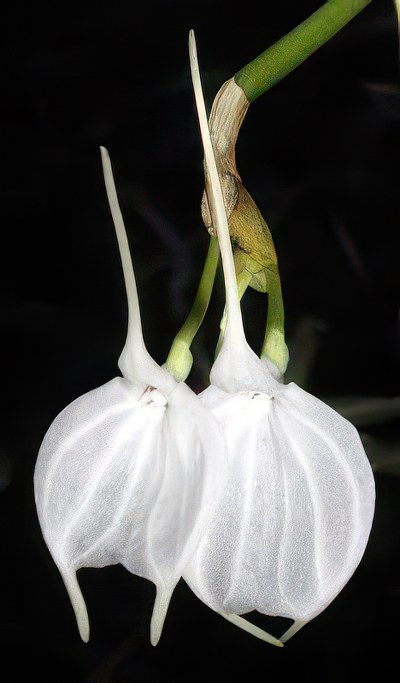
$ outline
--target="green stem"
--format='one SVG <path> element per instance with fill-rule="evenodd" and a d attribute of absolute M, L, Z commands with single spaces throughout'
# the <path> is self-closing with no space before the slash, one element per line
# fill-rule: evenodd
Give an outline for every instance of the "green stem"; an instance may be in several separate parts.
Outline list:
<path fill-rule="evenodd" d="M 277 266 L 268 268 L 267 282 L 268 302 L 268 311 L 265 335 L 261 353 L 261 357 L 268 357 L 280 371 L 282 376 L 285 372 L 288 362 L 288 350 L 285 342 L 284 325 L 284 311 L 281 284 Z"/>
<path fill-rule="evenodd" d="M 188 316 L 173 342 L 166 361 L 165 366 L 177 381 L 185 381 L 192 367 L 193 359 L 190 349 L 191 344 L 202 322 L 208 307 L 212 291 L 215 278 L 219 255 L 219 249 L 217 237 L 211 237 L 207 255 L 204 267 L 193 306 Z"/>
<path fill-rule="evenodd" d="M 236 83 L 245 93 L 250 103 L 288 74 L 331 38 L 365 7 L 373 0 L 329 0 L 324 5 L 303 22 L 239 71 L 234 77 Z"/>

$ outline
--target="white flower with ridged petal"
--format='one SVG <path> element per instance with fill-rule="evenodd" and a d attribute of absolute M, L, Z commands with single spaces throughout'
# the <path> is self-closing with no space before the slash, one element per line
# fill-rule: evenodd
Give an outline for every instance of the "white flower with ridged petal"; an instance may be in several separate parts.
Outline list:
<path fill-rule="evenodd" d="M 159 639 L 171 595 L 204 530 L 224 481 L 225 447 L 218 421 L 186 384 L 177 382 L 150 357 L 144 345 L 136 287 L 127 239 L 117 199 L 108 152 L 101 148 L 106 187 L 117 234 L 126 284 L 129 316 L 127 341 L 118 363 L 123 375 L 76 399 L 57 416 L 45 436 L 38 455 L 34 478 L 35 501 L 43 536 L 66 585 L 76 616 L 81 636 L 86 642 L 89 637 L 89 623 L 85 604 L 76 576 L 77 569 L 84 567 L 99 567 L 120 563 L 131 572 L 154 582 L 157 590 L 151 626 L 151 640 L 154 645 Z"/>
<path fill-rule="evenodd" d="M 271 637 L 240 616 L 253 610 L 269 615 L 289 617 L 295 622 L 281 638 L 283 643 L 302 626 L 322 611 L 336 596 L 353 574 L 363 555 L 369 536 L 374 513 L 375 489 L 372 471 L 358 434 L 354 426 L 321 401 L 292 383 L 286 386 L 275 378 L 267 361 L 258 358 L 246 342 L 241 315 L 227 221 L 205 113 L 193 33 L 190 34 L 190 50 L 193 80 L 205 155 L 206 190 L 215 230 L 220 244 L 226 287 L 226 326 L 223 345 L 210 373 L 211 386 L 201 394 L 202 403 L 213 412 L 223 430 L 228 448 L 229 470 L 228 479 L 208 528 L 184 574 L 184 578 L 197 596 L 213 609 L 256 636 L 267 640 Z"/>

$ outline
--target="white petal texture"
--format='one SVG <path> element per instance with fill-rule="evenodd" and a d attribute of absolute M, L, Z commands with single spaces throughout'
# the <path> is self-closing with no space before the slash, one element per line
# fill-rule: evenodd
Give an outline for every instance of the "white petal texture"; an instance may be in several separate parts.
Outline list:
<path fill-rule="evenodd" d="M 190 48 L 194 86 L 205 153 L 206 189 L 215 229 L 219 239 L 225 278 L 227 311 L 226 330 L 222 346 L 211 372 L 211 386 L 201 394 L 202 403 L 213 412 L 222 427 L 228 448 L 229 478 L 209 526 L 184 574 L 184 578 L 200 599 L 241 627 L 246 625 L 236 616 L 256 610 L 267 615 L 289 617 L 296 623 L 282 636 L 282 642 L 326 607 L 349 580 L 360 561 L 368 540 L 374 513 L 375 489 L 372 471 L 356 429 L 332 409 L 294 384 L 284 385 L 274 378 L 267 363 L 256 356 L 245 340 L 239 305 L 227 222 L 207 124 L 195 51 L 194 38 L 192 34 Z"/>
<path fill-rule="evenodd" d="M 224 479 L 225 449 L 223 438 L 215 417 L 184 383 L 178 383 L 146 353 L 142 336 L 133 270 L 130 274 L 128 337 L 120 364 L 125 374 L 75 400 L 58 415 L 46 434 L 40 449 L 35 470 L 34 483 L 37 511 L 44 538 L 64 580 L 74 608 L 81 636 L 86 641 L 90 635 L 85 604 L 76 578 L 76 571 L 83 567 L 99 567 L 120 563 L 133 573 L 153 581 L 158 588 L 151 626 L 151 641 L 158 642 L 171 594 L 199 540 L 215 504 Z M 121 218 L 116 215 L 116 198 L 110 176 L 111 170 L 107 153 L 102 149 L 108 193 L 113 195 L 114 205 L 110 201 L 117 230 L 121 230 Z M 126 281 L 131 267 L 126 243 L 121 251 Z M 124 242 L 119 234 L 120 249 Z"/>
<path fill-rule="evenodd" d="M 83 639 L 88 640 L 87 618 L 75 577 L 76 570 L 82 567 L 99 567 L 120 563 L 133 573 L 153 581 L 157 586 L 160 608 L 168 601 L 207 519 L 209 500 L 214 501 L 220 481 L 218 466 L 219 432 L 208 412 L 186 385 L 180 383 L 168 397 L 168 403 L 156 389 L 147 389 L 140 398 L 125 379 L 117 377 L 106 384 L 80 397 L 63 410 L 50 427 L 41 446 L 35 472 L 35 490 L 38 514 L 44 537 L 69 591 Z M 216 464 L 207 456 L 215 453 Z"/>
<path fill-rule="evenodd" d="M 229 482 L 220 500 L 211 525 L 184 577 L 196 594 L 213 609 L 230 614 L 243 614 L 256 610 L 267 615 L 288 617 L 303 624 L 319 614 L 342 588 L 359 563 L 368 540 L 374 509 L 374 484 L 370 466 L 355 428 L 329 407 L 292 383 L 286 386 L 278 384 L 273 395 L 249 391 L 229 395 L 212 386 L 202 394 L 202 401 L 213 410 L 225 433 L 229 456 Z"/>

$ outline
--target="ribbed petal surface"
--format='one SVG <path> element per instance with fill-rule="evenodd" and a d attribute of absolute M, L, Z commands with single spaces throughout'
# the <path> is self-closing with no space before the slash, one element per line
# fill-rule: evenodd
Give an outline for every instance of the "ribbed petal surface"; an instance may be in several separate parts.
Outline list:
<path fill-rule="evenodd" d="M 346 420 L 324 403 L 293 384 L 277 385 L 272 395 L 256 392 L 229 394 L 211 385 L 201 396 L 203 403 L 212 409 L 223 429 L 227 442 L 229 462 L 229 479 L 208 531 L 183 576 L 196 594 L 213 609 L 231 614 L 242 614 L 255 610 L 270 615 L 279 615 L 306 622 L 324 609 L 350 578 L 362 557 L 370 532 L 374 510 L 375 492 L 372 472 L 356 429 Z"/>

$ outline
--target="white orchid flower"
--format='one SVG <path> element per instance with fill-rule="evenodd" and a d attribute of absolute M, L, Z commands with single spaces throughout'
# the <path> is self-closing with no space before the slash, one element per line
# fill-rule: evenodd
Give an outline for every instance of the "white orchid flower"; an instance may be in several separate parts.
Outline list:
<path fill-rule="evenodd" d="M 127 340 L 119 361 L 122 377 L 117 377 L 75 400 L 57 416 L 45 436 L 38 456 L 34 477 L 35 500 L 43 536 L 65 583 L 74 609 L 81 637 L 86 642 L 89 637 L 89 625 L 86 607 L 76 576 L 77 569 L 84 567 L 99 567 L 120 563 L 131 572 L 152 581 L 156 586 L 156 597 L 151 625 L 151 643 L 156 644 L 160 636 L 169 601 L 175 586 L 204 529 L 224 480 L 225 448 L 220 429 L 215 418 L 185 383 L 179 383 L 150 357 L 144 345 L 136 287 L 127 238 L 113 180 L 111 165 L 107 151 L 101 148 L 106 187 L 119 245 L 127 292 L 129 317 Z"/>
<path fill-rule="evenodd" d="M 258 637 L 268 640 L 268 635 L 240 616 L 255 610 L 267 615 L 287 617 L 295 621 L 280 640 L 285 642 L 301 627 L 325 609 L 349 580 L 360 561 L 368 541 L 374 513 L 375 491 L 373 474 L 356 429 L 331 408 L 293 383 L 286 385 L 277 380 L 266 361 L 259 359 L 246 342 L 238 298 L 234 265 L 224 204 L 207 123 L 193 33 L 190 33 L 190 55 L 193 81 L 204 148 L 207 197 L 222 256 L 226 291 L 226 327 L 222 347 L 211 371 L 211 386 L 201 394 L 202 403 L 212 410 L 223 429 L 228 448 L 229 478 L 208 528 L 183 576 L 196 595 L 211 608 Z"/>

